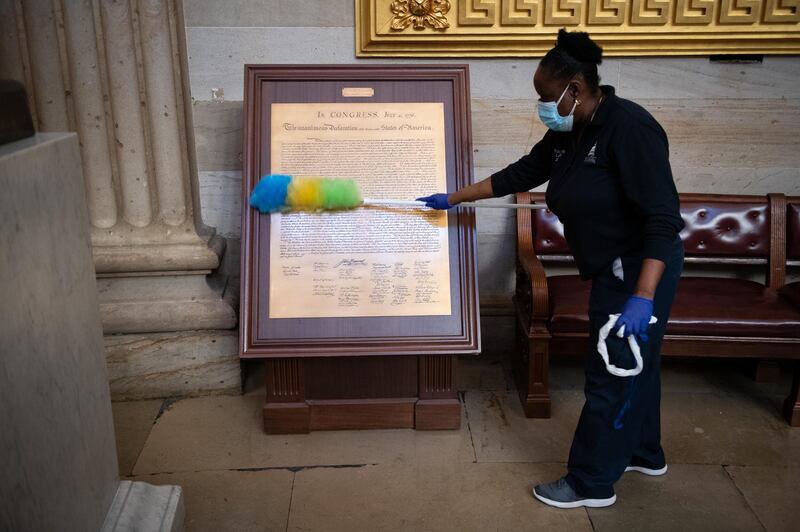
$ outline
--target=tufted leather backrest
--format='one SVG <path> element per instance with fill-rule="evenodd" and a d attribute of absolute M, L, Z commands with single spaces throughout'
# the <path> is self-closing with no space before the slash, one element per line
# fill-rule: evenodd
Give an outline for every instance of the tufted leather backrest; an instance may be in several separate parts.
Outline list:
<path fill-rule="evenodd" d="M 564 236 L 564 230 L 563 225 L 559 220 L 556 215 L 549 210 L 540 209 L 532 212 L 532 223 L 534 235 L 534 248 L 537 255 L 570 255 L 571 253 Z"/>
<path fill-rule="evenodd" d="M 795 261 L 800 259 L 800 197 L 788 197 L 787 218 L 786 222 L 787 228 L 786 232 L 787 240 L 787 259 Z"/>
<path fill-rule="evenodd" d="M 766 197 L 718 196 L 705 198 L 681 197 L 681 215 L 686 225 L 681 234 L 687 256 L 705 255 L 723 257 L 768 257 L 770 249 L 769 205 Z"/>
<path fill-rule="evenodd" d="M 683 241 L 687 257 L 727 258 L 740 257 L 768 258 L 770 251 L 769 203 L 766 196 L 748 196 L 693 194 L 680 194 L 681 214 L 686 226 L 680 235 Z M 548 210 L 535 210 L 532 214 L 533 243 L 536 254 L 544 259 L 568 256 L 570 252 L 563 234 L 563 226 L 555 215 Z M 800 233 L 800 202 L 795 206 L 796 240 Z M 535 202 L 544 202 L 543 193 L 530 194 Z M 796 248 L 800 248 L 800 242 L 795 242 Z"/>

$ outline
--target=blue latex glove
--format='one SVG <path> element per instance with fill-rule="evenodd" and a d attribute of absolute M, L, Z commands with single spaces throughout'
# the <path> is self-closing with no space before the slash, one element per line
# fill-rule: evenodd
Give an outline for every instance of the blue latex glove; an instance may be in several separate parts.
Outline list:
<path fill-rule="evenodd" d="M 439 210 L 445 210 L 449 209 L 453 207 L 449 202 L 449 195 L 445 193 L 439 193 L 428 196 L 416 198 L 418 202 L 419 201 L 424 201 L 427 207 Z"/>
<path fill-rule="evenodd" d="M 624 334 L 624 338 L 633 334 L 643 342 L 647 342 L 649 322 L 653 312 L 653 301 L 639 296 L 631 296 L 625 304 L 620 315 L 612 329 L 612 332 L 616 332 L 621 326 L 625 325 Z"/>

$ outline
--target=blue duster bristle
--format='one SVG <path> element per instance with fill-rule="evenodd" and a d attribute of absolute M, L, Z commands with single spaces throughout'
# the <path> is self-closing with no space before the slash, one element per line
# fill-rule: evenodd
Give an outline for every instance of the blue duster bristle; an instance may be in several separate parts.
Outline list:
<path fill-rule="evenodd" d="M 290 175 L 276 174 L 272 174 L 263 177 L 255 187 L 250 197 L 250 204 L 262 212 L 278 212 L 286 209 L 286 199 L 288 187 L 292 179 Z"/>

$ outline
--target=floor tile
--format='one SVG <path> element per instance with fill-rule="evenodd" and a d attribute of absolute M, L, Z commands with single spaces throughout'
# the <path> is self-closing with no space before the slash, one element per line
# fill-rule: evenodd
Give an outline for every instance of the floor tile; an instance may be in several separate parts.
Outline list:
<path fill-rule="evenodd" d="M 800 483 L 800 462 L 796 462 L 789 467 L 731 466 L 725 468 L 738 488 L 742 492 L 750 507 L 757 516 L 768 532 L 796 532 L 800 527 L 800 491 L 797 487 Z"/>
<path fill-rule="evenodd" d="M 778 414 L 779 397 L 761 396 L 745 393 L 699 393 L 663 392 L 662 397 L 662 439 L 669 463 L 737 465 L 786 465 L 800 462 L 800 430 L 788 426 Z M 468 390 L 465 395 L 468 418 L 477 462 L 510 461 L 565 462 L 584 400 L 583 392 L 551 390 L 553 416 L 549 419 L 525 418 L 516 392 L 505 393 Z"/>
<path fill-rule="evenodd" d="M 549 380 L 549 384 L 552 391 L 562 390 L 563 391 L 582 391 L 584 386 L 584 359 L 581 357 L 562 357 L 550 361 Z"/>
<path fill-rule="evenodd" d="M 617 503 L 611 507 L 588 510 L 596 532 L 621 531 L 673 532 L 678 531 L 723 531 L 727 532 L 744 531 L 750 532 L 763 530 L 762 526 L 722 467 L 672 464 L 664 477 L 650 477 L 636 473 L 628 473 L 616 484 Z"/>
<path fill-rule="evenodd" d="M 347 431 L 316 431 L 309 434 L 287 435 L 268 435 L 264 433 L 261 415 L 264 397 L 253 395 L 236 397 L 218 396 L 188 399 L 177 402 L 158 419 L 133 472 L 137 475 L 165 472 L 250 468 L 326 465 L 433 462 L 445 460 L 475 461 L 465 410 L 462 407 L 462 422 L 460 430 L 430 431 L 417 431 L 410 429 Z"/>
<path fill-rule="evenodd" d="M 516 317 L 503 315 L 494 316 L 490 315 L 481 315 L 481 336 L 482 340 L 481 355 L 493 356 L 498 354 L 503 355 L 509 353 L 514 348 L 515 342 L 515 323 Z"/>
<path fill-rule="evenodd" d="M 505 393 L 474 391 L 467 391 L 465 395 L 467 412 L 474 447 L 478 462 L 566 462 L 570 445 L 584 399 L 582 392 L 572 391 L 552 391 L 553 406 L 551 419 L 534 419 L 525 417 L 516 391 Z"/>
<path fill-rule="evenodd" d="M 456 368 L 456 386 L 459 391 L 478 390 L 507 391 L 511 386 L 506 380 L 502 355 L 481 354 L 476 356 L 469 355 L 459 356 Z"/>
<path fill-rule="evenodd" d="M 112 402 L 112 410 L 119 466 L 119 475 L 124 476 L 130 475 L 150 433 L 163 401 L 159 400 Z"/>
<path fill-rule="evenodd" d="M 771 402 L 768 398 L 738 393 L 717 394 L 713 393 L 685 393 L 667 392 L 662 395 L 662 440 L 669 463 L 717 464 L 728 465 L 786 465 L 800 462 L 800 430 L 788 426 L 779 415 L 778 405 Z M 777 404 L 779 398 L 773 398 Z"/>
<path fill-rule="evenodd" d="M 272 465 L 300 465 L 304 466 L 350 464 L 422 464 L 442 462 L 473 462 L 475 458 L 463 404 L 461 426 L 459 430 L 419 431 L 408 429 L 338 431 L 317 431 L 303 435 L 264 435 L 262 427 L 252 435 L 252 463 Z"/>
<path fill-rule="evenodd" d="M 782 373 L 778 383 L 756 383 L 753 379 L 755 365 L 753 360 L 706 359 L 664 358 L 662 362 L 661 374 L 662 388 L 663 392 L 691 392 L 734 393 L 751 394 L 756 396 L 771 395 L 784 397 L 788 394 L 791 381 L 791 375 L 787 368 Z M 582 390 L 584 385 L 584 358 L 579 356 L 561 356 L 550 359 L 549 378 L 551 390 Z"/>
<path fill-rule="evenodd" d="M 161 401 L 113 404 L 123 474 L 132 467 L 138 481 L 178 484 L 186 490 L 187 530 L 410 530 L 590 530 L 589 516 L 596 530 L 762 530 L 788 530 L 800 520 L 796 483 L 800 475 L 800 430 L 788 427 L 778 413 L 785 383 L 756 385 L 742 366 L 668 360 L 663 369 L 662 432 L 670 470 L 665 477 L 655 478 L 629 473 L 617 483 L 618 503 L 609 509 L 559 511 L 540 504 L 529 495 L 534 484 L 563 476 L 569 447 L 584 399 L 582 360 L 568 359 L 554 361 L 551 376 L 553 415 L 550 419 L 525 419 L 517 393 L 504 374 L 509 364 L 502 352 L 468 359 L 461 369 L 462 428 L 455 431 L 374 430 L 364 431 L 319 431 L 303 435 L 266 435 L 262 427 L 263 379 L 257 372 L 245 396 L 215 396 L 187 399 L 172 404 L 154 423 Z"/>
<path fill-rule="evenodd" d="M 733 392 L 757 395 L 784 395 L 788 394 L 791 378 L 789 371 L 784 371 L 777 382 L 771 383 L 756 383 L 753 378 L 755 373 L 755 360 L 665 358 L 662 362 L 662 387 L 663 391 L 688 392 Z"/>
<path fill-rule="evenodd" d="M 299 471 L 295 479 L 288 531 L 323 531 L 327 532 L 368 530 L 373 531 L 505 531 L 510 530 L 541 531 L 591 531 L 591 525 L 584 510 L 563 511 L 547 507 L 532 498 L 531 489 L 535 484 L 549 480 L 560 473 L 560 467 L 546 464 L 459 464 L 451 463 L 424 466 L 401 466 L 386 464 L 356 468 L 322 468 Z"/>
<path fill-rule="evenodd" d="M 133 472 L 134 475 L 169 472 L 231 469 L 258 466 L 249 462 L 251 433 L 257 430 L 261 421 L 260 407 L 263 400 L 257 397 L 241 396 L 209 396 L 182 400 L 172 404 L 159 418 L 153 428 Z"/>
<path fill-rule="evenodd" d="M 185 532 L 208 532 L 231 531 L 242 532 L 285 531 L 287 522 L 294 472 L 287 470 L 269 470 L 265 471 L 210 471 L 140 476 L 132 479 L 158 485 L 165 484 L 179 485 L 183 489 L 185 510 Z"/>

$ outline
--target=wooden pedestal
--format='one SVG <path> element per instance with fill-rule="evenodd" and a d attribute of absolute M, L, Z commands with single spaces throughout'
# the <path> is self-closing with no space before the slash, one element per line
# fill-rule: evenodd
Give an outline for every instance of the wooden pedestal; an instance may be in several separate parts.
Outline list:
<path fill-rule="evenodd" d="M 456 355 L 427 355 L 423 356 L 391 356 L 266 359 L 266 401 L 263 411 L 264 426 L 267 433 L 307 433 L 313 430 L 412 428 L 423 430 L 460 429 L 461 407 L 455 386 Z"/>
<path fill-rule="evenodd" d="M 454 209 L 447 212 L 447 264 L 450 312 L 397 309 L 390 304 L 376 316 L 371 313 L 344 315 L 329 310 L 322 316 L 281 317 L 270 310 L 270 305 L 281 306 L 282 300 L 271 301 L 271 217 L 245 205 L 262 176 L 272 173 L 273 105 L 349 105 L 350 110 L 387 109 L 398 104 L 441 103 L 443 146 L 435 145 L 443 157 L 446 190 L 453 191 L 473 183 L 468 70 L 467 65 L 246 65 L 243 120 L 242 257 L 240 331 L 240 356 L 244 359 L 264 359 L 267 368 L 264 425 L 268 433 L 308 432 L 312 430 L 392 428 L 455 429 L 460 427 L 461 407 L 454 384 L 457 355 L 480 352 L 475 224 L 472 208 Z M 397 252 L 397 261 L 405 263 L 408 254 Z M 305 271 L 307 282 L 314 282 L 314 272 Z M 405 179 L 402 168 L 392 178 Z M 372 136 L 373 125 L 362 134 Z"/>

